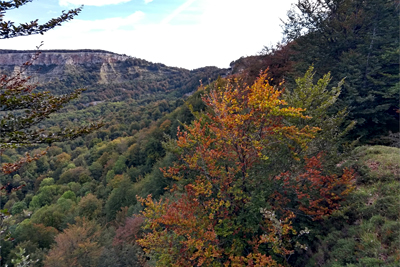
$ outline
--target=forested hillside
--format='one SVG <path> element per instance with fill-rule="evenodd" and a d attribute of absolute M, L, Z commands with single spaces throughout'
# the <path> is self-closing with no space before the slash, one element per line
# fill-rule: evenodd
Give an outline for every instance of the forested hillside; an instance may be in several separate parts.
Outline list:
<path fill-rule="evenodd" d="M 29 83 L 38 82 L 37 92 L 49 91 L 54 95 L 67 94 L 77 88 L 86 87 L 80 97 L 31 128 L 56 132 L 92 122 L 103 122 L 102 128 L 69 141 L 52 143 L 43 155 L 9 173 L 1 173 L 1 266 L 177 266 L 396 266 L 400 265 L 399 198 L 400 189 L 399 110 L 399 1 L 374 0 L 366 1 L 317 1 L 301 0 L 289 13 L 284 26 L 285 42 L 263 50 L 261 55 L 238 59 L 231 64 L 231 70 L 208 67 L 189 71 L 105 51 L 79 50 L 44 51 L 24 74 L 32 76 Z M 24 61 L 32 51 L 2 50 L 0 54 L 1 72 L 10 75 L 19 67 L 13 61 Z M 1 152 L 0 161 L 4 164 L 16 162 L 28 151 L 33 155 L 47 148 L 44 144 L 27 148 L 8 148 Z"/>

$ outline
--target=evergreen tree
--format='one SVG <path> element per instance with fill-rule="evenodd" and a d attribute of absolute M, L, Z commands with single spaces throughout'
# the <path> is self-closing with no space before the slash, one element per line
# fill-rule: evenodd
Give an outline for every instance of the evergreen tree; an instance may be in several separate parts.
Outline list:
<path fill-rule="evenodd" d="M 338 111 L 348 106 L 349 114 L 348 119 L 357 121 L 357 125 L 350 138 L 364 137 L 364 141 L 373 139 L 382 135 L 387 135 L 389 131 L 397 132 L 399 128 L 399 118 L 398 114 L 399 104 L 398 84 L 399 74 L 399 39 L 398 6 L 395 1 L 381 0 L 362 1 L 358 0 L 300 0 L 288 14 L 288 18 L 284 26 L 284 32 L 288 41 L 295 40 L 293 48 L 299 52 L 294 54 L 293 59 L 296 63 L 294 77 L 304 72 L 313 63 L 319 77 L 331 70 L 335 84 L 345 77 L 345 81 L 337 106 Z"/>

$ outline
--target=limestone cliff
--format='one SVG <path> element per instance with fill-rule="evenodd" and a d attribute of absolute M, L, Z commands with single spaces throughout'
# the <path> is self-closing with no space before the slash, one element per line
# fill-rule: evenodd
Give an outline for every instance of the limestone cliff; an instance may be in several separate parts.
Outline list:
<path fill-rule="evenodd" d="M 155 64 L 139 59 L 102 50 L 45 50 L 40 52 L 39 57 L 32 62 L 32 66 L 25 71 L 24 75 L 32 77 L 32 82 L 39 83 L 44 83 L 65 78 L 67 75 L 85 72 L 98 73 L 98 83 L 123 82 L 127 77 L 122 77 L 125 72 L 134 75 L 136 79 L 145 72 L 153 72 L 160 69 L 161 64 Z M 15 73 L 20 70 L 23 64 L 31 60 L 36 51 L 32 50 L 27 50 L 23 51 L 17 50 L 0 50 L 0 72 L 7 74 Z M 125 61 L 131 61 L 128 63 Z"/>
<path fill-rule="evenodd" d="M 123 55 L 119 55 L 111 52 L 100 50 L 44 50 L 40 52 L 39 57 L 33 63 L 33 65 L 74 65 L 87 64 L 110 63 L 114 63 L 118 61 L 123 61 L 130 57 Z M 0 65 L 4 66 L 13 65 L 21 65 L 30 60 L 31 58 L 36 52 L 35 50 L 0 50 Z"/>

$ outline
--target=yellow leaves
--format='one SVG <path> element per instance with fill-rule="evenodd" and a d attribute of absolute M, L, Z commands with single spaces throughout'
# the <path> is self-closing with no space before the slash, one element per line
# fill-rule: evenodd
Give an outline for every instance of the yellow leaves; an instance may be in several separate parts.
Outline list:
<path fill-rule="evenodd" d="M 175 162 L 173 167 L 169 167 L 168 169 L 164 168 L 160 168 L 160 170 L 163 174 L 166 177 L 171 178 L 178 181 L 181 180 L 182 177 L 179 172 L 180 170 L 180 169 Z"/>
<path fill-rule="evenodd" d="M 266 160 L 269 158 L 262 152 L 268 150 L 271 143 L 285 143 L 290 140 L 299 144 L 304 148 L 318 130 L 318 128 L 307 127 L 300 129 L 294 126 L 285 126 L 282 120 L 286 117 L 296 117 L 304 119 L 309 118 L 301 113 L 305 110 L 300 108 L 287 107 L 286 101 L 281 98 L 282 91 L 270 85 L 267 77 L 267 73 L 262 73 L 252 86 L 247 86 L 237 79 L 229 80 L 225 87 L 212 90 L 208 94 L 203 97 L 203 101 L 211 108 L 212 112 L 207 114 L 212 122 L 206 122 L 200 127 L 196 123 L 187 129 L 199 143 L 208 147 L 215 145 L 215 149 L 219 149 L 226 152 L 220 155 L 228 158 L 232 161 L 238 161 L 239 158 L 248 160 L 241 162 L 242 166 L 250 166 L 257 160 Z M 204 143 L 198 137 L 208 133 L 204 130 L 207 129 L 212 142 Z M 193 160 L 191 167 L 195 162 Z"/>
<path fill-rule="evenodd" d="M 146 229 L 155 229 L 159 226 L 158 225 L 157 221 L 151 221 L 151 219 L 159 218 L 161 216 L 165 213 L 165 208 L 168 203 L 167 201 L 163 203 L 162 204 L 162 200 L 157 201 L 159 202 L 153 200 L 151 194 L 146 197 L 145 199 L 137 195 L 137 199 L 143 206 L 147 207 L 142 211 L 143 216 L 147 218 L 147 221 L 144 227 Z"/>
<path fill-rule="evenodd" d="M 223 266 L 241 267 L 243 266 L 264 267 L 283 267 L 283 265 L 279 264 L 274 260 L 273 260 L 271 256 L 268 256 L 261 253 L 249 253 L 246 257 L 242 256 L 232 256 L 230 257 L 231 263 L 227 263 L 227 264 Z"/>
<path fill-rule="evenodd" d="M 264 155 L 262 155 L 261 158 L 262 160 L 266 161 L 270 158 L 268 156 Z"/>
<path fill-rule="evenodd" d="M 202 179 L 197 179 L 194 184 L 190 184 L 191 189 L 193 189 L 195 196 L 203 195 L 206 196 L 210 196 L 212 192 L 211 189 L 212 189 L 212 185 L 210 181 L 202 181 Z"/>

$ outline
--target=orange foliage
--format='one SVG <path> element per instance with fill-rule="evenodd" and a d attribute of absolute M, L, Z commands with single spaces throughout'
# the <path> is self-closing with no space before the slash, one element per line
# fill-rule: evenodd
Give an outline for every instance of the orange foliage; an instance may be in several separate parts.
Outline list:
<path fill-rule="evenodd" d="M 212 90 L 204 96 L 203 100 L 209 108 L 208 112 L 182 131 L 178 130 L 177 145 L 182 152 L 179 163 L 163 171 L 165 176 L 185 182 L 183 189 L 176 185 L 170 190 L 173 194 L 171 199 L 155 201 L 149 196 L 145 199 L 138 197 L 139 201 L 146 206 L 143 214 L 146 219 L 145 229 L 149 231 L 138 241 L 146 253 L 157 255 L 157 266 L 280 266 L 279 261 L 286 263 L 287 257 L 293 253 L 293 237 L 297 234 L 292 225 L 293 213 L 285 211 L 285 217 L 278 219 L 272 210 L 276 209 L 272 203 L 264 203 L 269 209 L 259 207 L 260 211 L 255 214 L 250 189 L 258 183 L 260 178 L 249 174 L 252 167 L 267 160 L 269 155 L 282 144 L 291 147 L 294 157 L 298 157 L 294 151 L 295 146 L 306 148 L 308 142 L 320 128 L 306 126 L 302 129 L 284 124 L 284 119 L 289 117 L 306 118 L 300 108 L 287 107 L 286 102 L 280 98 L 281 92 L 269 84 L 265 72 L 250 87 L 238 80 L 229 81 L 225 87 Z M 315 182 L 310 186 L 314 190 L 320 190 L 317 173 L 313 173 L 315 177 L 300 176 L 299 179 L 310 179 Z M 317 216 L 322 202 L 316 199 L 315 205 L 311 206 L 309 212 L 315 212 Z M 330 192 L 329 189 L 319 195 L 325 199 Z M 327 178 L 326 183 L 332 183 L 332 179 Z M 336 203 L 336 198 L 332 198 L 332 203 Z"/>

